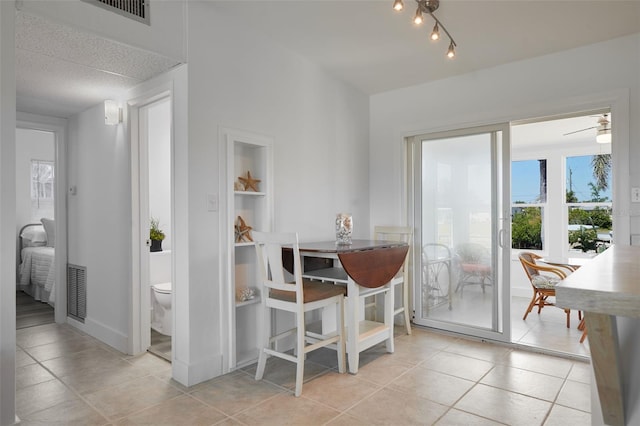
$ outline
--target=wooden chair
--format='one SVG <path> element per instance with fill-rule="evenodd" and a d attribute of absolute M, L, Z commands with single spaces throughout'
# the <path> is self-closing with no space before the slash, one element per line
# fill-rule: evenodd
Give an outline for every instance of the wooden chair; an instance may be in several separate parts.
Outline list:
<path fill-rule="evenodd" d="M 301 396 L 304 373 L 304 362 L 307 353 L 325 346 L 336 344 L 339 373 L 346 371 L 345 345 L 344 304 L 345 287 L 326 283 L 303 280 L 301 273 L 301 265 L 297 233 L 266 233 L 254 231 L 253 236 L 257 254 L 261 286 L 261 293 L 264 318 L 260 323 L 262 327 L 261 334 L 263 346 L 260 350 L 258 364 L 255 379 L 262 380 L 268 356 L 275 356 L 296 364 L 296 377 L 295 396 Z M 311 332 L 307 330 L 304 313 L 328 307 L 336 304 L 336 330 L 326 335 Z M 295 313 L 295 327 L 271 337 L 270 329 L 271 308 Z M 285 245 L 293 248 L 293 275 L 283 268 L 282 249 Z M 295 346 L 293 355 L 288 351 L 281 351 L 283 343 L 277 344 L 281 340 L 295 335 Z"/>
<path fill-rule="evenodd" d="M 538 315 L 544 306 L 555 306 L 554 302 L 547 299 L 556 295 L 555 286 L 558 282 L 567 277 L 574 269 L 568 265 L 566 267 L 562 267 L 538 264 L 536 260 L 542 257 L 538 255 L 530 252 L 520 252 L 519 259 L 532 286 L 533 290 L 533 297 L 522 319 L 526 320 L 527 316 L 532 310 L 534 306 L 538 306 Z M 563 309 L 566 314 L 566 326 L 570 329 L 570 309 Z M 579 311 L 578 316 L 581 320 L 581 312 Z"/>
<path fill-rule="evenodd" d="M 400 306 L 394 308 L 394 317 L 398 314 L 403 313 L 404 324 L 408 334 L 411 334 L 410 296 L 411 284 L 409 281 L 409 260 L 411 256 L 411 249 L 413 233 L 412 228 L 400 226 L 376 226 L 374 229 L 374 240 L 379 241 L 383 240 L 390 241 L 401 241 L 409 244 L 409 250 L 402 267 L 396 276 L 391 280 L 392 288 L 398 286 L 402 286 L 402 296 Z"/>

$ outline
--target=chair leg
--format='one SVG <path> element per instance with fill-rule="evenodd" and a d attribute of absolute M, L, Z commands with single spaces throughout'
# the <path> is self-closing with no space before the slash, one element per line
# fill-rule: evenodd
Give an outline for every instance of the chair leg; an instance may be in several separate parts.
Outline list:
<path fill-rule="evenodd" d="M 337 343 L 338 369 L 339 373 L 344 373 L 346 370 L 346 334 L 344 316 L 344 298 L 340 298 L 336 311 L 336 322 L 340 339 Z"/>
<path fill-rule="evenodd" d="M 297 340 L 296 345 L 297 356 L 296 367 L 296 377 L 295 396 L 299 397 L 302 392 L 304 373 L 304 364 L 306 355 L 306 351 L 304 350 L 305 344 L 305 336 L 304 313 L 298 312 L 296 315 L 297 328 L 296 339 Z"/>
<path fill-rule="evenodd" d="M 408 282 L 404 281 L 402 284 L 403 300 L 403 309 L 405 326 L 407 330 L 407 334 L 412 335 L 409 311 L 409 293 Z"/>
<path fill-rule="evenodd" d="M 530 303 L 523 317 L 523 320 L 526 320 L 527 317 L 530 312 L 531 312 L 537 301 L 537 292 L 534 292 L 534 294 Z"/>
<path fill-rule="evenodd" d="M 269 322 L 270 309 L 265 307 L 264 308 L 263 319 L 260 332 L 261 334 L 262 346 L 259 350 L 259 356 L 255 379 L 258 380 L 262 380 L 264 373 L 267 359 L 267 355 L 263 348 L 269 347 L 270 343 L 270 338 L 268 330 L 270 330 L 270 320 Z"/>
<path fill-rule="evenodd" d="M 585 339 L 587 336 L 587 331 L 586 326 L 583 331 L 582 335 L 579 341 L 581 343 L 583 343 Z"/>
<path fill-rule="evenodd" d="M 540 314 L 543 307 L 544 307 L 547 296 L 540 294 L 538 301 L 538 314 Z"/>
<path fill-rule="evenodd" d="M 567 317 L 566 324 L 567 328 L 570 328 L 570 310 L 568 309 L 563 310 L 565 311 Z"/>

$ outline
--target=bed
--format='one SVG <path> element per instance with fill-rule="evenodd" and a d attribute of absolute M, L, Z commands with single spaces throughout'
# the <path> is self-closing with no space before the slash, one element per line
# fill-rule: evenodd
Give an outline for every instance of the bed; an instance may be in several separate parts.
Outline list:
<path fill-rule="evenodd" d="M 23 291 L 31 296 L 36 300 L 54 305 L 55 299 L 55 234 L 54 221 L 49 219 L 42 219 L 40 223 L 34 223 L 23 226 L 19 233 L 19 255 L 20 263 L 18 269 L 18 278 L 17 289 Z"/>

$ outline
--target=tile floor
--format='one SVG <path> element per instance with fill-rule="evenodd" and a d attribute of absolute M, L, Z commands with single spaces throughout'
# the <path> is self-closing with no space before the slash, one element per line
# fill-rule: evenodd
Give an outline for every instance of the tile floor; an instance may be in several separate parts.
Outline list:
<path fill-rule="evenodd" d="M 271 358 L 263 381 L 257 382 L 253 379 L 254 365 L 189 388 L 172 381 L 169 363 L 149 353 L 134 357 L 122 354 L 69 326 L 51 324 L 17 330 L 17 413 L 24 425 L 127 425 L 136 424 L 159 425 L 282 425 L 356 425 L 375 424 L 398 425 L 590 425 L 590 367 L 588 363 L 463 339 L 414 328 L 413 335 L 397 335 L 395 354 L 386 354 L 382 347 L 375 347 L 361 354 L 361 368 L 357 375 L 336 373 L 335 351 L 323 350 L 310 354 L 305 367 L 305 384 L 301 398 L 292 397 L 295 371 L 291 363 Z"/>

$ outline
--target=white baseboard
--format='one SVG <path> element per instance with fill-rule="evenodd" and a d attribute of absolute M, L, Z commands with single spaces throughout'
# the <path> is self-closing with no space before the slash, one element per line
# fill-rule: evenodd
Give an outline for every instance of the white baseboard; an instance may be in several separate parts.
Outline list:
<path fill-rule="evenodd" d="M 79 329 L 89 335 L 95 338 L 125 354 L 128 353 L 128 336 L 90 318 L 86 318 L 84 323 L 76 320 L 70 317 L 67 317 L 67 323 Z"/>
<path fill-rule="evenodd" d="M 185 386 L 189 387 L 208 380 L 223 374 L 222 367 L 222 356 L 213 356 L 196 363 L 188 364 L 176 359 L 172 360 L 172 376 L 174 380 Z"/>

